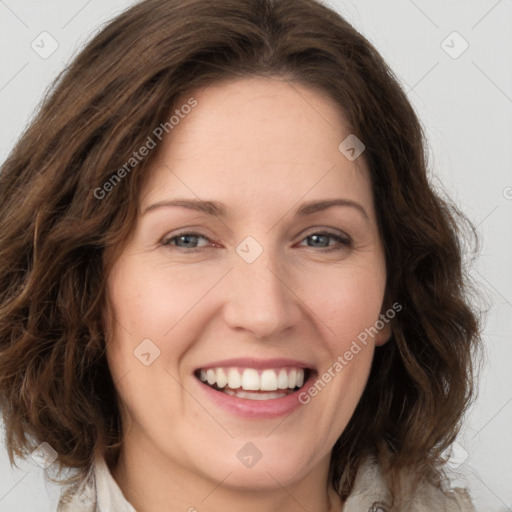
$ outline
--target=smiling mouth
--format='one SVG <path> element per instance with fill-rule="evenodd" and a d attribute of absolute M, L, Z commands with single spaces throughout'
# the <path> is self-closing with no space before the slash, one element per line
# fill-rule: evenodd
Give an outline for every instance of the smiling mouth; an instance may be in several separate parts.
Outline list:
<path fill-rule="evenodd" d="M 286 367 L 263 369 L 228 367 L 218 367 L 206 369 L 199 369 L 194 374 L 202 383 L 219 392 L 238 398 L 250 400 L 271 400 L 283 398 L 300 390 L 312 374 L 312 370 L 307 368 Z"/>

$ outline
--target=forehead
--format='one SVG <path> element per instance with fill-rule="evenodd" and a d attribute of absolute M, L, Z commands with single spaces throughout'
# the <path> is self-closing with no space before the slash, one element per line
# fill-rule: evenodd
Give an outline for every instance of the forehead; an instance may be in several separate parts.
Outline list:
<path fill-rule="evenodd" d="M 214 198 L 227 203 L 252 204 L 259 197 L 263 208 L 272 199 L 290 204 L 299 200 L 341 196 L 371 203 L 371 190 L 369 176 L 363 158 L 350 162 L 337 147 L 351 133 L 339 105 L 325 94 L 309 87 L 274 78 L 261 78 L 257 77 L 229 81 L 195 91 L 178 99 L 175 108 L 185 105 L 193 96 L 198 106 L 182 117 L 160 144 L 158 158 L 153 162 L 142 197 L 142 207 L 150 201 L 173 197 Z"/>

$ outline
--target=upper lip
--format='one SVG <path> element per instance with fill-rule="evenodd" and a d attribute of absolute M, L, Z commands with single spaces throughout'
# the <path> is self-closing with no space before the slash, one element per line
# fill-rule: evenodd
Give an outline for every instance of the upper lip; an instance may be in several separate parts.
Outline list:
<path fill-rule="evenodd" d="M 313 365 L 306 362 L 293 359 L 279 358 L 266 359 L 244 358 L 231 358 L 233 359 L 220 360 L 197 367 L 196 370 L 224 367 L 238 367 L 245 368 L 264 369 L 288 367 L 292 367 L 308 369 L 314 369 Z"/>

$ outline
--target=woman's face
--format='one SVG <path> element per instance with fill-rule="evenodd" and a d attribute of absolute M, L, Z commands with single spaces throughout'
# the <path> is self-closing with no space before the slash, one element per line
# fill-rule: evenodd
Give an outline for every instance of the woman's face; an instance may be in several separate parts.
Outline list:
<path fill-rule="evenodd" d="M 131 238 L 109 273 L 108 294 L 112 309 L 112 336 L 107 346 L 109 364 L 121 400 L 126 450 L 163 467 L 167 465 L 216 482 L 227 476 L 224 486 L 266 488 L 290 485 L 313 474 L 326 479 L 331 449 L 350 419 L 366 385 L 375 345 L 384 343 L 389 337 L 388 324 L 380 320 L 386 280 L 384 252 L 379 236 L 368 171 L 361 156 L 352 162 L 338 147 L 350 133 L 335 102 L 316 91 L 276 79 L 245 78 L 196 91 L 194 108 L 184 108 L 168 139 L 164 137 L 141 194 L 139 219 Z M 195 208 L 171 205 L 176 200 L 214 202 Z M 341 203 L 327 208 L 311 206 L 332 199 Z M 298 389 L 303 373 L 306 382 Z M 187 105 L 188 95 L 178 105 Z"/>

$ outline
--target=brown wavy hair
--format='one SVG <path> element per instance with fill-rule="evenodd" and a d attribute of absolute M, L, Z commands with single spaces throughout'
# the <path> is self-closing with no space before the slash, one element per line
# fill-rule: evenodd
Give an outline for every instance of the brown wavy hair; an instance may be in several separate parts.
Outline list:
<path fill-rule="evenodd" d="M 101 318 L 106 309 L 106 279 L 117 249 L 122 248 L 136 221 L 141 187 L 157 151 L 152 152 L 100 201 L 94 194 L 143 145 L 156 127 L 167 121 L 179 95 L 228 79 L 254 76 L 275 77 L 325 92 L 340 105 L 352 131 L 367 145 L 363 156 L 370 170 L 375 204 L 385 250 L 388 277 L 385 304 L 400 303 L 403 309 L 393 320 L 391 341 L 376 350 L 369 381 L 351 421 L 333 448 L 329 478 L 343 500 L 350 494 L 358 467 L 368 453 L 377 454 L 397 500 L 402 475 L 411 472 L 442 487 L 442 451 L 454 441 L 466 409 L 474 397 L 475 357 L 480 342 L 478 314 L 470 299 L 470 282 L 463 261 L 463 240 L 473 238 L 474 230 L 468 220 L 429 183 L 424 130 L 397 79 L 374 47 L 339 14 L 314 0 L 146 0 L 126 10 L 100 30 L 53 83 L 34 118 L 2 166 L 0 176 L 0 400 L 10 461 L 27 456 L 40 442 L 47 442 L 58 452 L 58 469 L 72 468 L 75 481 L 85 476 L 98 453 L 115 464 L 123 437 L 116 392 L 105 357 L 106 335 Z"/>

